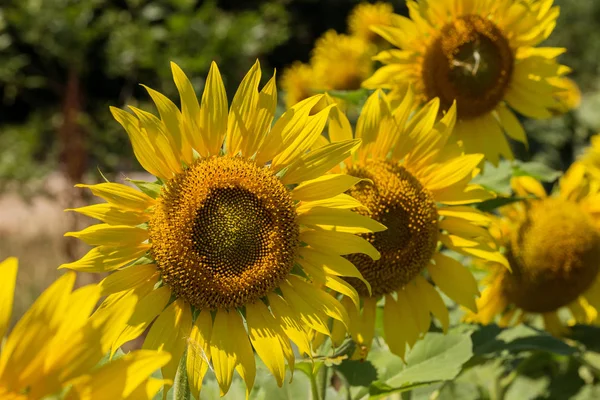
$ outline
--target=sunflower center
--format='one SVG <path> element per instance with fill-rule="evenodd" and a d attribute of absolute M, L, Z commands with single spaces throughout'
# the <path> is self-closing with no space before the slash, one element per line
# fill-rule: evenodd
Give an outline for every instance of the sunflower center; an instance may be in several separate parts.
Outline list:
<path fill-rule="evenodd" d="M 589 216 L 575 204 L 558 199 L 546 199 L 534 204 L 527 217 L 514 232 L 507 247 L 507 257 L 514 272 L 504 274 L 502 285 L 507 298 L 525 311 L 534 312 L 551 312 L 574 301 L 590 287 L 597 275 L 600 265 L 600 233 Z"/>
<path fill-rule="evenodd" d="M 166 183 L 149 224 L 149 236 L 152 243 L 152 253 L 164 280 L 178 296 L 185 298 L 189 303 L 198 308 L 219 309 L 237 307 L 254 302 L 279 285 L 293 267 L 298 240 L 295 205 L 284 185 L 267 168 L 259 168 L 252 162 L 239 158 L 216 157 L 197 161 L 185 171 Z"/>
<path fill-rule="evenodd" d="M 361 182 L 349 191 L 350 195 L 362 202 L 369 210 L 362 209 L 357 211 L 378 221 L 388 227 L 386 231 L 365 235 L 366 239 L 374 245 L 381 254 L 381 258 L 376 261 L 365 255 L 353 254 L 348 257 L 371 285 L 373 297 L 395 291 L 415 278 L 425 267 L 435 252 L 438 239 L 438 216 L 436 204 L 428 190 L 422 186 L 420 182 L 403 167 L 395 163 L 382 161 L 353 166 L 346 172 L 350 175 L 371 180 Z M 368 296 L 367 288 L 357 278 L 350 281 L 361 295 Z"/>
<path fill-rule="evenodd" d="M 448 109 L 456 98 L 458 116 L 467 119 L 477 117 L 493 110 L 502 99 L 509 84 L 513 68 L 514 57 L 508 41 L 497 26 L 492 22 L 477 15 L 468 15 L 459 18 L 443 27 L 438 37 L 426 51 L 422 73 L 425 92 L 429 99 L 439 97 L 443 108 Z"/>

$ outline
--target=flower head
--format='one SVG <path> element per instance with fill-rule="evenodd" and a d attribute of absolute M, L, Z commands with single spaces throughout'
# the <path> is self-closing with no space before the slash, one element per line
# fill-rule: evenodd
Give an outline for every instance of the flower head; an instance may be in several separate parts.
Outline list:
<path fill-rule="evenodd" d="M 352 36 L 356 36 L 366 41 L 377 45 L 381 45 L 383 41 L 380 36 L 375 33 L 371 28 L 380 25 L 391 25 L 392 17 L 394 11 L 393 7 L 390 3 L 380 2 L 374 3 L 361 3 L 354 7 L 348 18 L 348 24 L 349 32 Z"/>
<path fill-rule="evenodd" d="M 285 99 L 286 107 L 290 108 L 299 102 L 312 96 L 317 89 L 321 86 L 316 80 L 312 67 L 308 64 L 298 62 L 294 62 L 293 64 L 284 70 L 280 84 L 286 95 Z"/>
<path fill-rule="evenodd" d="M 46 289 L 15 326 L 8 336 L 0 354 L 0 395 L 1 399 L 26 400 L 35 400 L 62 393 L 73 399 L 117 398 L 122 399 L 151 399 L 166 381 L 149 378 L 150 374 L 167 363 L 171 358 L 168 353 L 143 350 L 135 351 L 102 366 L 96 366 L 109 350 L 112 342 L 119 333 L 115 327 L 127 320 L 133 314 L 134 298 L 124 302 L 119 313 L 107 310 L 101 311 L 89 317 L 100 296 L 102 288 L 90 285 L 72 291 L 76 275 L 71 272 L 64 275 Z M 0 263 L 0 338 L 6 334 L 10 320 L 17 270 L 17 259 L 10 258 Z"/>
<path fill-rule="evenodd" d="M 557 315 L 559 309 L 568 308 L 577 322 L 584 323 L 595 322 L 600 301 L 600 280 L 597 275 L 600 268 L 600 220 L 596 211 L 600 195 L 598 185 L 586 179 L 586 169 L 581 163 L 574 163 L 558 184 L 558 193 L 549 196 L 540 183 L 531 177 L 516 177 L 511 181 L 515 193 L 521 196 L 535 196 L 536 198 L 503 207 L 497 224 L 500 228 L 496 234 L 500 243 L 506 248 L 506 256 L 513 272 L 508 272 L 494 263 L 485 263 L 485 268 L 490 274 L 483 280 L 486 287 L 478 303 L 479 312 L 468 319 L 486 324 L 494 320 L 497 315 L 501 315 L 500 324 L 505 325 L 521 321 L 531 315 L 542 315 L 547 329 L 553 334 L 560 335 L 565 330 Z"/>
<path fill-rule="evenodd" d="M 557 93 L 563 90 L 555 85 L 554 80 L 569 70 L 556 62 L 556 57 L 565 51 L 561 48 L 535 47 L 549 36 L 555 25 L 559 12 L 558 7 L 551 7 L 552 2 L 533 0 L 486 0 L 482 1 L 460 0 L 408 0 L 410 19 L 397 15 L 393 15 L 392 26 L 380 26 L 372 29 L 399 49 L 386 50 L 374 57 L 385 65 L 362 84 L 368 88 L 384 88 L 403 91 L 404 86 L 411 85 L 422 104 L 436 97 L 440 99 L 441 109 L 448 110 L 456 100 L 457 123 L 454 134 L 457 139 L 462 140 L 468 153 L 483 153 L 490 162 L 497 164 L 500 155 L 512 160 L 513 154 L 504 134 L 526 144 L 527 140 L 523 128 L 512 110 L 531 118 L 549 118 L 560 105 Z"/>
<path fill-rule="evenodd" d="M 373 340 L 375 308 L 380 299 L 385 298 L 383 321 L 385 337 L 391 351 L 403 358 L 407 345 L 411 346 L 430 329 L 431 313 L 440 321 L 444 329 L 448 328 L 449 319 L 448 312 L 439 294 L 428 280 L 426 273 L 438 287 L 454 300 L 470 309 L 475 310 L 475 297 L 479 294 L 476 281 L 469 271 L 453 258 L 440 252 L 441 243 L 450 250 L 472 257 L 493 260 L 507 264 L 487 230 L 491 218 L 467 205 L 494 197 L 482 188 L 469 182 L 478 174 L 482 155 L 464 155 L 457 145 L 448 142 L 456 117 L 456 110 L 453 105 L 438 122 L 439 100 L 433 100 L 417 111 L 413 93 L 409 89 L 397 107 L 392 107 L 388 98 L 381 90 L 376 90 L 368 99 L 358 120 L 355 135 L 353 135 L 348 121 L 342 118 L 330 125 L 330 137 L 333 142 L 350 140 L 354 137 L 363 139 L 357 154 L 346 159 L 341 171 L 362 181 L 346 192 L 367 207 L 358 211 L 378 221 L 387 227 L 386 231 L 363 235 L 381 253 L 381 259 L 375 260 L 360 254 L 347 255 L 370 285 L 370 293 L 366 284 L 348 277 L 362 302 L 362 312 L 349 306 L 356 298 L 345 293 L 344 301 L 349 311 L 352 337 L 359 346 L 358 357 L 365 357 Z"/>
<path fill-rule="evenodd" d="M 113 107 L 112 113 L 128 133 L 137 159 L 146 170 L 159 178 L 158 183 L 136 182 L 141 191 L 114 182 L 83 186 L 108 202 L 74 210 L 105 222 L 70 234 L 95 247 L 80 260 L 61 266 L 85 272 L 117 271 L 100 284 L 107 296 L 105 308 L 116 308 L 132 294 L 139 297 L 133 316 L 123 325 L 119 337 L 112 343 L 113 349 L 138 336 L 155 320 L 144 342 L 144 348 L 163 348 L 173 354 L 173 361 L 163 368 L 163 377 L 172 378 L 186 349 L 187 374 L 192 392 L 198 397 L 204 375 L 211 366 L 223 394 L 228 391 L 235 369 L 252 389 L 255 376 L 254 350 L 282 385 L 287 365 L 293 370 L 294 358 L 290 340 L 304 353 L 311 354 L 308 333 L 311 328 L 329 335 L 328 317 L 348 325 L 348 316 L 341 304 L 323 289 L 350 287 L 340 276 L 361 277 L 357 269 L 343 257 L 336 243 L 368 243 L 352 234 L 384 230 L 384 226 L 349 209 L 362 207 L 359 202 L 342 193 L 357 182 L 342 175 L 323 175 L 358 148 L 360 141 L 352 139 L 313 150 L 330 114 L 338 110 L 332 104 L 313 114 L 313 108 L 324 96 L 311 96 L 292 107 L 272 125 L 277 101 L 274 77 L 259 91 L 261 73 L 258 61 L 245 76 L 229 108 L 224 87 L 216 63 L 211 67 L 200 105 L 190 82 L 178 66 L 172 65 L 174 79 L 181 97 L 181 112 L 166 96 L 147 88 L 159 111 L 160 118 L 131 106 L 134 115 Z"/>
<path fill-rule="evenodd" d="M 373 67 L 372 57 L 375 53 L 375 49 L 372 45 L 361 38 L 338 33 L 332 30 L 328 30 L 316 42 L 312 54 L 311 61 L 316 81 L 322 85 L 321 90 L 355 90 L 360 88 L 362 81 L 371 75 Z"/>

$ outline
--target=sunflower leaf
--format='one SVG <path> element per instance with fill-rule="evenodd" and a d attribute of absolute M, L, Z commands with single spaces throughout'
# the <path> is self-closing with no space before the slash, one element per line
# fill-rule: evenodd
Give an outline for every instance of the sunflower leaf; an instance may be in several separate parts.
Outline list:
<path fill-rule="evenodd" d="M 133 184 L 145 194 L 155 199 L 159 197 L 162 186 L 156 182 L 149 182 L 138 180 L 126 179 Z"/>

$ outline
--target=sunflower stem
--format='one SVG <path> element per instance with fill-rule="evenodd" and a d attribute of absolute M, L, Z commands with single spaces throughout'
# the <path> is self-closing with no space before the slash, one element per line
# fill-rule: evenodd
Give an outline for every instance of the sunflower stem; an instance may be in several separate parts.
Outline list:
<path fill-rule="evenodd" d="M 321 400 L 325 400 L 326 398 L 327 387 L 328 369 L 327 367 L 324 363 L 319 370 L 318 372 L 320 380 L 320 387 L 321 391 L 320 394 L 320 398 Z"/>
<path fill-rule="evenodd" d="M 320 397 L 320 392 L 319 392 L 317 383 L 316 374 L 312 374 L 310 377 L 311 388 L 312 400 L 322 400 Z"/>

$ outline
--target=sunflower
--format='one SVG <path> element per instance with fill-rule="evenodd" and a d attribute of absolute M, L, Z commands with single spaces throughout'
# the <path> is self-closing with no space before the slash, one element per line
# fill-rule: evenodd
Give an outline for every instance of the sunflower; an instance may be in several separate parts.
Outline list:
<path fill-rule="evenodd" d="M 321 85 L 320 90 L 355 90 L 360 88 L 363 81 L 370 76 L 373 70 L 373 63 L 371 59 L 375 52 L 375 48 L 369 43 L 358 37 L 339 34 L 333 30 L 328 30 L 315 43 L 310 62 L 313 68 L 315 80 Z"/>
<path fill-rule="evenodd" d="M 151 399 L 164 383 L 163 380 L 149 379 L 149 375 L 169 361 L 169 353 L 143 350 L 130 353 L 101 367 L 96 367 L 110 348 L 110 343 L 118 334 L 113 324 L 127 320 L 133 311 L 133 299 L 124 304 L 120 313 L 101 312 L 89 317 L 100 296 L 100 287 L 90 285 L 72 291 L 76 275 L 71 272 L 62 276 L 47 289 L 17 323 L 6 339 L 0 351 L 0 398 L 7 400 L 34 400 L 62 393 L 73 399 L 97 399 L 101 398 L 122 399 Z M 18 264 L 16 258 L 9 258 L 0 263 L 0 343 L 6 333 L 10 322 Z"/>
<path fill-rule="evenodd" d="M 371 27 L 379 25 L 391 25 L 392 17 L 394 11 L 392 4 L 381 2 L 374 3 L 361 3 L 354 7 L 348 17 L 348 26 L 350 35 L 358 37 L 367 42 L 373 43 L 378 46 L 382 46 L 385 42 L 376 33 L 371 30 Z"/>
<path fill-rule="evenodd" d="M 561 48 L 535 47 L 549 36 L 555 26 L 559 11 L 558 7 L 552 7 L 552 1 L 539 0 L 407 0 L 410 19 L 394 14 L 392 26 L 373 27 L 374 31 L 398 48 L 381 52 L 374 58 L 386 64 L 362 84 L 367 88 L 397 89 L 410 84 L 422 104 L 436 97 L 440 99 L 442 110 L 448 110 L 455 100 L 457 105 L 457 120 L 454 135 L 464 142 L 466 153 L 483 153 L 489 161 L 497 165 L 500 155 L 512 160 L 513 155 L 503 131 L 514 140 L 527 144 L 525 131 L 512 110 L 531 118 L 550 118 L 553 110 L 561 106 L 555 94 L 561 90 L 551 81 L 570 70 L 556 62 L 556 57 L 565 51 Z"/>
<path fill-rule="evenodd" d="M 112 107 L 112 113 L 129 134 L 139 164 L 158 178 L 158 183 L 136 182 L 140 190 L 116 183 L 81 185 L 108 202 L 74 210 L 105 222 L 70 234 L 95 247 L 78 261 L 60 266 L 80 271 L 99 272 L 116 271 L 99 284 L 108 296 L 103 305 L 114 309 L 133 294 L 140 298 L 134 313 L 112 348 L 139 336 L 156 317 L 142 347 L 167 350 L 174 358 L 163 370 L 163 377 L 172 378 L 184 352 L 191 391 L 198 397 L 203 377 L 210 365 L 224 395 L 229 389 L 235 369 L 242 376 L 249 392 L 256 376 L 253 348 L 282 386 L 287 364 L 293 370 L 294 358 L 290 340 L 304 353 L 312 354 L 308 340 L 309 327 L 329 335 L 328 318 L 348 324 L 348 314 L 339 302 L 322 289 L 328 288 L 344 292 L 352 288 L 340 276 L 361 278 L 359 271 L 341 255 L 363 251 L 376 256 L 369 243 L 352 234 L 384 230 L 384 226 L 350 209 L 362 207 L 358 201 L 343 193 L 360 180 L 342 175 L 323 175 L 359 147 L 361 141 L 351 139 L 312 150 L 330 115 L 339 113 L 333 104 L 313 115 L 309 113 L 324 95 L 313 96 L 293 106 L 272 125 L 277 99 L 274 76 L 259 92 L 260 68 L 258 60 L 242 81 L 229 107 L 219 69 L 212 63 L 200 105 L 190 82 L 178 65 L 172 64 L 174 80 L 180 94 L 181 109 L 161 94 L 147 87 L 161 118 L 131 106 L 133 114 Z"/>
<path fill-rule="evenodd" d="M 596 178 L 594 179 L 600 180 L 600 134 L 596 134 L 590 138 L 590 144 L 584 151 L 584 153 L 581 158 L 581 162 L 587 167 L 589 172 Z"/>
<path fill-rule="evenodd" d="M 555 335 L 562 335 L 566 330 L 558 316 L 559 309 L 569 309 L 575 321 L 588 324 L 596 321 L 600 304 L 600 280 L 598 273 L 600 266 L 600 192 L 598 183 L 588 180 L 585 166 L 577 162 L 572 165 L 559 183 L 557 193 L 549 195 L 538 181 L 531 177 L 515 177 L 512 181 L 513 191 L 520 196 L 535 196 L 535 199 L 503 207 L 497 224 L 500 228 L 496 234 L 506 251 L 506 257 L 509 261 L 512 273 L 494 263 L 486 263 L 485 267 L 489 273 L 483 281 L 486 287 L 478 301 L 479 312 L 466 319 L 487 324 L 500 314 L 500 325 L 507 325 L 519 322 L 533 315 L 542 315 L 547 330 Z"/>
<path fill-rule="evenodd" d="M 555 86 L 561 88 L 562 90 L 556 93 L 555 96 L 559 102 L 559 107 L 551 110 L 554 115 L 561 115 L 577 108 L 581 103 L 581 92 L 576 82 L 569 78 L 563 76 L 550 80 Z"/>
<path fill-rule="evenodd" d="M 301 101 L 308 98 L 313 95 L 315 91 L 320 86 L 318 82 L 316 82 L 312 67 L 308 64 L 297 61 L 292 64 L 291 66 L 286 68 L 283 72 L 280 82 L 281 87 L 285 93 L 285 103 L 288 109 L 289 108 Z"/>
<path fill-rule="evenodd" d="M 417 112 L 413 93 L 409 89 L 398 107 L 392 110 L 387 96 L 379 89 L 369 97 L 357 122 L 355 137 L 363 140 L 356 154 L 346 159 L 341 172 L 362 181 L 346 192 L 367 207 L 358 211 L 380 222 L 387 227 L 386 231 L 363 235 L 381 254 L 379 261 L 362 254 L 352 254 L 347 256 L 370 284 L 370 288 L 356 279 L 348 278 L 362 300 L 362 314 L 348 306 L 351 334 L 358 347 L 357 357 L 364 358 L 368 352 L 373 338 L 377 303 L 384 298 L 383 323 L 385 337 L 391 351 L 401 357 L 405 355 L 406 345 L 411 346 L 429 330 L 432 313 L 441 323 L 445 331 L 448 327 L 449 315 L 441 297 L 426 277 L 425 272 L 439 288 L 455 301 L 472 310 L 476 309 L 475 297 L 479 294 L 476 281 L 469 271 L 448 254 L 440 252 L 442 245 L 451 251 L 472 257 L 493 260 L 507 265 L 487 229 L 491 218 L 468 205 L 494 197 L 482 188 L 468 182 L 479 173 L 477 166 L 482 161 L 483 155 L 464 155 L 456 144 L 447 143 L 455 121 L 456 109 L 453 105 L 436 124 L 440 100 L 432 100 Z M 339 117 L 329 128 L 330 139 L 335 143 L 350 141 L 353 137 L 348 120 Z M 347 307 L 354 299 L 347 295 L 341 300 Z M 344 337 L 340 334 L 333 337 L 335 345 Z M 339 324 L 334 320 L 334 331 L 343 333 L 343 329 L 335 329 Z"/>

